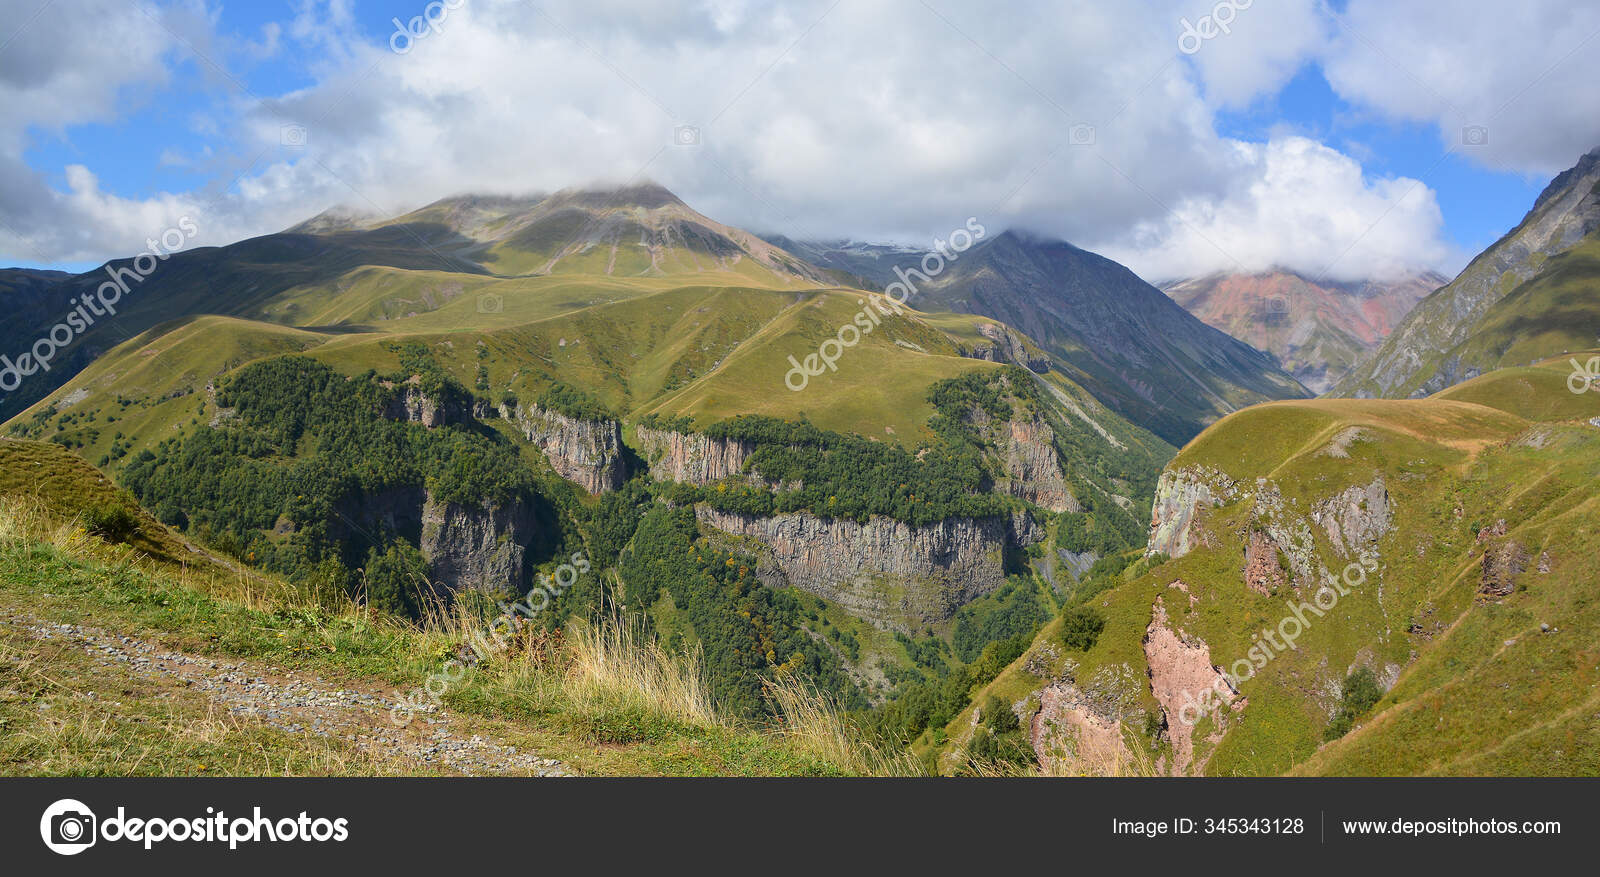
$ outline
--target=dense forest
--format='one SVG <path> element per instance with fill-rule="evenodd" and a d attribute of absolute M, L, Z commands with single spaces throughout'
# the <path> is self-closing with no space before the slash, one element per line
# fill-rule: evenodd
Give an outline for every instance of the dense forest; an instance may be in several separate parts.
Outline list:
<path fill-rule="evenodd" d="M 322 580 L 357 588 L 355 568 L 382 572 L 367 583 L 367 598 L 380 605 L 414 613 L 419 607 L 415 584 L 427 584 L 426 566 L 414 552 L 416 535 L 385 532 L 372 520 L 354 521 L 349 511 L 352 499 L 408 488 L 423 490 L 437 501 L 497 505 L 515 501 L 538 502 L 535 486 L 514 445 L 493 433 L 456 425 L 431 429 L 385 417 L 397 390 L 386 386 L 372 373 L 349 378 L 312 359 L 290 356 L 243 367 L 218 389 L 218 403 L 230 416 L 140 453 L 121 474 L 126 487 L 156 516 L 245 561 L 293 578 Z M 466 389 L 430 372 L 424 378 L 438 398 L 471 399 Z M 410 535 L 410 553 L 393 545 L 403 535 Z"/>
<path fill-rule="evenodd" d="M 666 631 L 666 646 L 676 649 L 693 642 L 702 649 L 713 694 L 727 708 L 748 718 L 768 715 L 773 705 L 764 695 L 764 680 L 779 674 L 798 674 L 837 697 L 846 708 L 864 708 L 865 697 L 844 669 L 842 660 L 832 648 L 807 632 L 819 621 L 792 590 L 765 587 L 756 579 L 754 559 L 715 548 L 699 535 L 692 509 L 658 506 L 645 513 L 628 547 L 622 554 L 618 568 L 626 584 L 628 609 L 641 612 L 668 598 L 688 623 L 685 628 Z"/>
<path fill-rule="evenodd" d="M 835 697 L 881 740 L 903 742 L 942 726 L 1027 645 L 1053 612 L 1053 600 L 1031 574 L 1012 575 L 999 590 L 959 610 L 946 632 L 894 637 L 908 663 L 872 656 L 891 684 L 891 701 L 874 710 L 847 666 L 861 660 L 861 642 L 819 614 L 816 598 L 759 583 L 754 558 L 727 550 L 698 529 L 691 503 L 760 515 L 798 511 L 861 521 L 878 514 L 919 526 L 953 516 L 988 517 L 1027 507 L 1022 501 L 994 493 L 989 425 L 1046 411 L 1031 375 L 1016 369 L 967 375 L 932 387 L 934 441 L 914 450 L 792 421 L 748 414 L 708 426 L 704 433 L 753 445 L 743 475 L 707 486 L 653 482 L 641 467 L 621 488 L 593 498 L 521 458 L 516 441 L 470 416 L 483 402 L 440 370 L 422 344 L 395 345 L 401 368 L 396 373 L 346 376 L 310 358 L 289 355 L 244 367 L 218 387 L 218 417 L 135 457 L 123 471 L 124 483 L 156 516 L 245 561 L 314 585 L 341 588 L 377 608 L 415 618 L 448 593 L 435 592 L 416 532 L 394 532 L 359 510 L 365 498 L 420 497 L 471 504 L 530 503 L 541 510 L 541 544 L 529 547 L 534 562 L 581 545 L 602 575 L 587 576 L 536 622 L 555 627 L 573 614 L 626 610 L 673 649 L 699 648 L 714 696 L 732 713 L 754 718 L 771 716 L 764 685 L 781 674 L 795 674 Z M 1085 462 L 1067 473 L 1084 511 L 1040 518 L 1057 522 L 1054 546 L 1102 555 L 1094 577 L 1114 577 L 1144 534 L 1130 516 L 1103 494 L 1138 468 L 1082 436 L 1087 431 L 1056 420 L 1053 424 L 1064 459 Z M 579 390 L 557 383 L 535 397 L 539 406 L 589 420 L 615 416 Z M 399 397 L 411 388 L 460 415 L 428 429 L 399 415 Z M 1017 733 L 998 712 L 984 719 L 996 758 L 1009 754 Z M 644 425 L 685 431 L 691 420 L 654 418 Z"/>

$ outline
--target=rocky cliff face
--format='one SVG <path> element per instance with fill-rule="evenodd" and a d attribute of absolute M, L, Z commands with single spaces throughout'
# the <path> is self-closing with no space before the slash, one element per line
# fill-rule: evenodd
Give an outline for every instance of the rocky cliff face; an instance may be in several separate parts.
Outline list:
<path fill-rule="evenodd" d="M 503 506 L 471 505 L 437 501 L 430 496 L 423 508 L 420 549 L 430 563 L 434 580 L 456 590 L 471 589 L 490 592 L 520 591 L 523 580 L 526 547 L 533 537 L 534 517 L 527 505 L 514 502 Z"/>
<path fill-rule="evenodd" d="M 1146 631 L 1144 647 L 1151 693 L 1161 708 L 1167 736 L 1173 747 L 1173 759 L 1168 771 L 1175 775 L 1203 772 L 1205 758 L 1196 751 L 1195 728 L 1203 716 L 1197 705 L 1197 698 L 1208 692 L 1218 693 L 1219 700 L 1237 714 L 1248 702 L 1234 691 L 1224 675 L 1213 663 L 1208 644 L 1174 626 L 1169 619 L 1162 597 L 1158 596 L 1152 608 L 1152 617 Z M 1213 745 L 1221 740 L 1229 722 L 1230 710 L 1219 709 L 1211 714 L 1210 732 L 1204 742 Z"/>
<path fill-rule="evenodd" d="M 501 405 L 501 415 L 515 423 L 527 439 L 539 447 L 557 473 L 594 494 L 617 489 L 627 479 L 620 425 L 610 420 L 596 421 L 575 419 L 534 405 L 519 405 L 513 410 Z"/>
<path fill-rule="evenodd" d="M 533 541 L 538 523 L 532 508 L 520 501 L 498 506 L 444 502 L 428 494 L 422 487 L 403 486 L 375 493 L 350 496 L 339 504 L 329 524 L 330 533 L 340 540 L 349 539 L 364 543 L 398 536 L 416 544 L 430 565 L 430 580 L 452 591 L 472 589 L 492 592 L 521 590 L 527 546 Z"/>
<path fill-rule="evenodd" d="M 1187 467 L 1164 471 L 1158 479 L 1152 511 L 1152 517 L 1146 555 L 1164 554 L 1171 558 L 1180 558 L 1205 540 L 1204 532 L 1199 525 L 1202 513 L 1205 509 L 1231 502 L 1240 490 L 1235 482 L 1219 471 L 1205 467 Z"/>
<path fill-rule="evenodd" d="M 1277 484 L 1260 477 L 1253 485 L 1237 482 L 1209 467 L 1184 467 L 1164 472 L 1157 483 L 1147 555 L 1162 553 L 1176 559 L 1201 546 L 1215 548 L 1238 541 L 1245 550 L 1245 565 L 1240 571 L 1244 585 L 1262 594 L 1275 594 L 1285 584 L 1298 588 L 1319 585 L 1334 575 L 1320 559 L 1314 533 L 1321 530 L 1339 560 L 1376 558 L 1378 540 L 1393 529 L 1391 503 L 1381 474 L 1365 485 L 1354 485 L 1314 503 L 1310 509 L 1300 509 L 1285 500 Z M 1204 511 L 1238 502 L 1251 503 L 1246 532 L 1230 534 L 1213 533 L 1204 526 Z"/>
<path fill-rule="evenodd" d="M 1390 500 L 1384 480 L 1380 475 L 1367 485 L 1351 487 L 1317 504 L 1311 511 L 1312 521 L 1323 529 L 1340 558 L 1353 558 L 1372 545 L 1392 528 Z"/>
<path fill-rule="evenodd" d="M 437 398 L 426 395 L 414 381 L 403 386 L 391 399 L 385 414 L 388 419 L 420 423 L 430 429 L 446 425 L 461 424 L 485 412 L 481 409 L 474 409 L 470 404 L 444 398 Z"/>
<path fill-rule="evenodd" d="M 997 588 L 1004 581 L 1003 554 L 1010 522 L 1002 519 L 952 519 L 920 527 L 877 516 L 864 525 L 848 520 L 820 518 L 805 512 L 763 517 L 725 513 L 701 505 L 696 512 L 702 522 L 726 534 L 758 542 L 758 576 L 769 586 L 795 586 L 829 600 L 883 629 L 914 633 L 926 625 L 948 619 L 958 607 Z"/>
<path fill-rule="evenodd" d="M 715 439 L 700 433 L 685 433 L 653 429 L 640 426 L 636 434 L 641 454 L 648 464 L 651 475 L 657 480 L 675 481 L 703 485 L 739 474 L 745 461 L 755 449 L 752 444 L 731 440 Z"/>
<path fill-rule="evenodd" d="M 1013 364 L 1041 374 L 1049 371 L 1051 364 L 1048 354 L 1031 345 L 1017 331 L 999 323 L 985 323 L 978 326 L 977 332 L 991 343 L 974 347 L 969 353 L 971 357 L 987 361 Z"/>
<path fill-rule="evenodd" d="M 1063 475 L 1062 465 L 1054 445 L 1054 431 L 1043 419 L 1036 415 L 1024 420 L 1011 420 L 997 426 L 993 438 L 997 447 L 1002 478 L 997 487 L 1009 494 L 1054 512 L 1080 512 L 1081 506 L 1070 491 Z"/>

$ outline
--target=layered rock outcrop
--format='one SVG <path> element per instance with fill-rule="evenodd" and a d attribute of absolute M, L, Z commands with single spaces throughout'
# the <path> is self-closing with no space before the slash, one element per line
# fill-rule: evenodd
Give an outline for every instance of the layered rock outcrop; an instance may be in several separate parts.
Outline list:
<path fill-rule="evenodd" d="M 1207 466 L 1174 468 L 1162 473 L 1156 488 L 1147 553 L 1181 557 L 1199 546 L 1220 547 L 1222 538 L 1239 539 L 1246 556 L 1241 578 L 1247 587 L 1262 594 L 1274 594 L 1283 585 L 1316 587 L 1333 577 L 1318 551 L 1316 533 L 1323 533 L 1338 559 L 1361 559 L 1364 564 L 1378 556 L 1378 541 L 1394 529 L 1391 501 L 1381 474 L 1365 485 L 1355 485 L 1314 503 L 1308 511 L 1285 499 L 1275 482 L 1259 477 L 1253 485 L 1244 485 Z M 1243 501 L 1251 503 L 1246 529 L 1233 535 L 1207 532 L 1201 521 L 1205 510 Z"/>
<path fill-rule="evenodd" d="M 971 357 L 987 361 L 1010 363 L 1040 374 L 1050 371 L 1051 363 L 1047 354 L 1029 345 L 1018 332 L 1002 324 L 981 323 L 977 328 L 978 333 L 992 343 L 975 347 L 970 353 Z"/>
<path fill-rule="evenodd" d="M 727 439 L 718 439 L 699 433 L 687 433 L 655 429 L 641 426 L 636 430 L 637 442 L 653 479 L 703 485 L 740 473 L 745 461 L 756 449 L 751 443 Z"/>
<path fill-rule="evenodd" d="M 527 546 L 533 542 L 539 524 L 534 510 L 526 501 L 516 500 L 500 505 L 447 502 L 437 499 L 420 486 L 400 486 L 373 493 L 354 494 L 337 504 L 327 527 L 336 540 L 381 545 L 397 537 L 417 545 L 430 567 L 429 581 L 447 591 L 473 589 L 494 592 L 520 590 L 524 580 Z"/>
<path fill-rule="evenodd" d="M 627 479 L 620 425 L 616 421 L 578 419 L 535 405 L 519 406 L 514 409 L 501 405 L 501 416 L 515 423 L 526 439 L 539 447 L 557 473 L 593 494 L 617 489 Z"/>
<path fill-rule="evenodd" d="M 1010 522 L 1000 518 L 955 518 L 917 527 L 877 515 L 864 524 L 844 519 L 826 519 L 804 512 L 765 517 L 728 513 L 700 505 L 696 512 L 701 522 L 732 536 L 755 541 L 759 576 L 769 586 L 795 586 L 831 601 L 880 628 L 910 633 L 950 617 L 958 607 L 997 588 L 1004 581 L 1003 554 Z"/>
<path fill-rule="evenodd" d="M 1011 420 L 997 426 L 996 445 L 999 449 L 1002 477 L 997 487 L 1013 496 L 1055 512 L 1076 512 L 1082 509 L 1067 485 L 1054 443 L 1054 430 L 1042 419 L 1036 415 L 1026 420 Z"/>
<path fill-rule="evenodd" d="M 1390 501 L 1384 480 L 1381 475 L 1365 486 L 1353 486 L 1338 494 L 1315 505 L 1311 514 L 1312 520 L 1323 529 L 1340 557 L 1350 557 L 1373 545 L 1392 529 Z"/>
<path fill-rule="evenodd" d="M 478 414 L 470 401 L 453 399 L 448 393 L 429 395 L 413 380 L 406 384 L 391 397 L 385 416 L 389 419 L 419 423 L 429 429 L 447 425 L 462 424 Z"/>

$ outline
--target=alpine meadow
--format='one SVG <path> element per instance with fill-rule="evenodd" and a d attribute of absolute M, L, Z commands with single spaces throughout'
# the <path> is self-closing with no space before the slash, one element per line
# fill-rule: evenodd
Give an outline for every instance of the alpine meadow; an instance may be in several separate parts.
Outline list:
<path fill-rule="evenodd" d="M 512 777 L 551 807 L 586 777 L 796 777 L 794 809 L 967 807 L 963 794 L 1063 796 L 1064 838 L 1103 843 L 1120 834 L 1272 834 L 1332 845 L 1364 833 L 1421 834 L 1583 834 L 1582 810 L 1521 808 L 1481 779 L 1600 777 L 1600 91 L 1586 72 L 1600 21 L 1594 4 L 1545 0 L 1525 9 L 1422 2 L 952 4 L 935 0 L 636 2 L 19 0 L 0 30 L 0 352 L 0 773 L 14 778 L 166 777 Z M 40 830 L 52 852 L 137 850 L 118 804 L 61 789 Z M 1322 802 L 1323 779 L 1229 789 L 1208 777 L 1478 777 L 1404 805 L 1367 786 L 1361 806 Z M 1194 812 L 1119 788 L 1176 776 L 1225 798 Z M 903 801 L 819 778 L 920 778 Z M 335 845 L 303 811 L 294 862 Z M 1453 814 L 1490 828 L 1413 828 Z M 733 790 L 700 787 L 733 820 Z"/>

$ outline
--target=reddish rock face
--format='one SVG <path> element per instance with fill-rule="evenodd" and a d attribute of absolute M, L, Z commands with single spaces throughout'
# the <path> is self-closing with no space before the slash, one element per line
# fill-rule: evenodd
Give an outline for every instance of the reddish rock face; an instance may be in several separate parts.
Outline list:
<path fill-rule="evenodd" d="M 1171 772 L 1176 775 L 1203 771 L 1204 759 L 1195 759 L 1195 726 L 1200 718 L 1209 717 L 1212 722 L 1212 744 L 1220 740 L 1228 711 L 1216 707 L 1226 705 L 1236 712 L 1246 704 L 1213 664 L 1209 647 L 1205 642 L 1173 628 L 1162 599 L 1157 597 L 1144 640 L 1151 692 L 1163 710 L 1174 756 Z M 1213 709 L 1203 711 L 1197 704 L 1215 704 Z M 1207 700 L 1207 695 L 1214 695 L 1214 700 Z"/>
<path fill-rule="evenodd" d="M 1417 302 L 1449 280 L 1431 272 L 1384 282 L 1352 282 L 1314 281 L 1285 270 L 1254 274 L 1218 274 L 1169 284 L 1163 288 L 1174 300 L 1204 322 L 1277 357 L 1284 368 L 1314 392 L 1324 393 L 1352 367 L 1360 356 L 1378 347 Z"/>
<path fill-rule="evenodd" d="M 1258 531 L 1251 534 L 1246 550 L 1246 563 L 1244 571 L 1244 583 L 1252 590 L 1267 596 L 1273 595 L 1287 583 L 1285 573 L 1279 561 L 1277 546 L 1263 533 Z"/>

